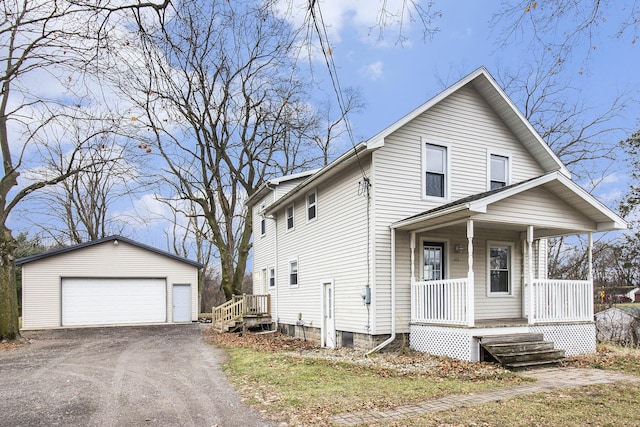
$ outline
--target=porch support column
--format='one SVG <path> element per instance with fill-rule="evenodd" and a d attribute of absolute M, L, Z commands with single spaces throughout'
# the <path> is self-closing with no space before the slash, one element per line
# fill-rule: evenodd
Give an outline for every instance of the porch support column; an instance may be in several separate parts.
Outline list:
<path fill-rule="evenodd" d="M 415 258 L 416 238 L 416 234 L 415 232 L 411 232 L 410 239 L 410 260 L 411 282 L 412 286 L 416 281 L 415 272 Z"/>
<path fill-rule="evenodd" d="M 534 296 L 533 271 L 533 242 L 534 226 L 527 226 L 527 262 L 528 266 L 527 271 L 528 297 L 529 312 L 528 315 L 528 324 L 535 324 L 535 318 L 534 314 L 535 308 Z"/>
<path fill-rule="evenodd" d="M 595 295 L 593 293 L 593 267 L 592 263 L 593 251 L 593 233 L 589 231 L 588 236 L 588 279 L 590 283 L 588 293 L 589 296 Z M 590 300 L 587 304 L 588 309 L 588 313 L 589 319 L 593 319 L 594 313 L 594 305 Z"/>
<path fill-rule="evenodd" d="M 468 254 L 467 297 L 467 322 L 468 326 L 474 326 L 475 321 L 474 298 L 474 288 L 475 290 L 474 282 L 473 259 L 473 247 L 474 227 L 473 220 L 467 220 L 467 234 L 468 246 L 467 250 Z"/>

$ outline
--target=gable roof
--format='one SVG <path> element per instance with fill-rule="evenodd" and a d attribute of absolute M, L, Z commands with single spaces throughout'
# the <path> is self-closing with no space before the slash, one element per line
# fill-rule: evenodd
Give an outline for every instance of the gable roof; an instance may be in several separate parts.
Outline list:
<path fill-rule="evenodd" d="M 359 154 L 368 150 L 366 143 L 360 143 L 326 166 L 309 177 L 282 197 L 267 207 L 265 213 L 270 214 L 284 204 L 288 203 L 297 194 L 306 188 L 317 185 L 330 178 L 336 173 L 343 170 L 355 162 L 359 161 Z"/>
<path fill-rule="evenodd" d="M 559 171 L 555 171 L 532 179 L 497 189 L 469 196 L 401 220 L 391 225 L 392 228 L 401 229 L 411 228 L 415 224 L 457 212 L 480 213 L 485 213 L 489 205 L 536 187 L 543 186 L 597 224 L 597 231 L 623 230 L 627 228 L 627 223 L 620 217 Z"/>
<path fill-rule="evenodd" d="M 390 135 L 465 86 L 470 85 L 479 93 L 496 114 L 522 143 L 535 160 L 548 172 L 556 171 L 570 179 L 571 175 L 569 171 L 497 83 L 485 67 L 480 67 L 471 73 L 370 138 L 364 142 L 360 143 L 326 166 L 311 175 L 287 194 L 282 197 L 267 208 L 267 212 L 272 212 L 280 206 L 288 202 L 299 192 L 313 185 L 317 185 L 321 177 L 328 178 L 338 172 L 346 164 L 360 153 L 372 152 L 384 145 L 386 137 Z M 260 194 L 264 194 L 266 188 L 272 180 L 262 185 L 247 201 L 247 205 Z"/>
<path fill-rule="evenodd" d="M 252 195 L 245 200 L 245 205 L 250 205 L 255 201 L 260 199 L 266 195 L 270 189 L 283 183 L 297 179 L 309 177 L 322 169 L 319 168 L 310 170 L 275 178 L 270 179 L 266 181 L 261 185 L 258 188 Z"/>
<path fill-rule="evenodd" d="M 537 161 L 541 164 L 545 171 L 559 171 L 568 177 L 572 176 L 568 170 L 547 144 L 501 88 L 485 67 L 480 67 L 406 115 L 369 139 L 367 143 L 368 147 L 373 149 L 384 145 L 385 138 L 420 115 L 465 86 L 470 85 L 474 87 L 491 107 L 497 115 Z"/>
<path fill-rule="evenodd" d="M 203 264 L 179 256 L 133 240 L 117 235 L 113 235 L 92 241 L 86 242 L 76 245 L 61 248 L 48 251 L 16 260 L 16 265 L 19 266 L 35 261 L 74 251 L 112 241 L 116 241 L 126 243 L 151 252 L 191 265 L 198 268 L 204 268 Z"/>

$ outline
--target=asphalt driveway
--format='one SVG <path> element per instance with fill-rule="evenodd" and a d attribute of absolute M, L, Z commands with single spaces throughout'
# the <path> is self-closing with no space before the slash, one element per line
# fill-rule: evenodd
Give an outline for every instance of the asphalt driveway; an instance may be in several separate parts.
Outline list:
<path fill-rule="evenodd" d="M 223 351 L 203 342 L 202 328 L 199 324 L 133 327 L 71 329 L 23 333 L 31 341 L 14 350 L 0 351 L 0 426 L 265 426 L 269 424 L 253 411 L 244 406 L 226 380 L 220 366 L 224 356 Z"/>

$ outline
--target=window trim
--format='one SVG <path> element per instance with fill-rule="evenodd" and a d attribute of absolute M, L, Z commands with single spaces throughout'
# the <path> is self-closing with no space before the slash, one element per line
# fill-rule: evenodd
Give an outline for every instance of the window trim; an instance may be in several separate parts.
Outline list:
<path fill-rule="evenodd" d="M 295 205 L 292 203 L 285 208 L 285 218 L 286 228 L 287 232 L 293 231 L 295 228 Z M 289 217 L 289 209 L 291 209 L 291 217 Z M 289 226 L 289 219 L 291 219 L 291 226 Z"/>
<path fill-rule="evenodd" d="M 299 274 L 299 265 L 298 258 L 294 258 L 296 259 L 290 259 L 288 262 L 288 283 L 290 288 L 298 288 L 299 286 L 300 281 Z M 296 270 L 295 272 L 296 276 L 296 283 L 292 285 L 292 276 L 293 272 L 292 270 L 292 266 L 295 262 Z"/>
<path fill-rule="evenodd" d="M 449 249 L 450 245 L 450 239 L 422 237 L 420 240 L 420 250 L 419 261 L 420 265 L 418 267 L 417 273 L 419 274 L 418 281 L 425 281 L 424 276 L 424 247 L 425 243 L 429 243 L 440 244 L 443 246 L 443 280 L 449 279 L 450 263 Z"/>
<path fill-rule="evenodd" d="M 444 201 L 449 200 L 451 192 L 450 190 L 451 182 L 451 156 L 452 156 L 450 144 L 427 140 L 425 137 L 421 137 L 421 185 L 422 183 L 421 190 L 422 200 L 443 202 Z M 426 166 L 427 158 L 427 145 L 441 148 L 445 150 L 444 181 L 443 196 L 431 196 L 426 194 L 426 176 L 427 170 Z"/>
<path fill-rule="evenodd" d="M 486 174 L 487 184 L 487 191 L 492 190 L 491 185 L 492 179 L 491 174 L 492 170 L 491 165 L 492 158 L 493 156 L 506 158 L 506 163 L 505 180 L 506 178 L 505 186 L 509 186 L 512 182 L 512 178 L 511 174 L 512 168 L 512 157 L 511 153 L 506 151 L 500 150 L 487 150 L 487 170 Z"/>
<path fill-rule="evenodd" d="M 312 222 L 317 220 L 318 216 L 318 200 L 317 189 L 313 189 L 313 190 L 307 193 L 306 196 L 306 206 L 307 218 L 307 222 Z M 313 218 L 309 217 L 310 208 L 313 207 L 314 209 L 314 214 L 315 214 Z M 314 202 L 312 206 L 309 202 L 309 196 L 312 196 L 310 195 L 314 195 Z"/>
<path fill-rule="evenodd" d="M 486 254 L 486 289 L 487 297 L 495 298 L 506 297 L 513 297 L 514 295 L 513 291 L 514 285 L 513 279 L 514 277 L 514 253 L 515 246 L 513 242 L 501 241 L 487 241 Z M 504 248 L 508 248 L 508 292 L 495 292 L 491 291 L 491 248 Z"/>

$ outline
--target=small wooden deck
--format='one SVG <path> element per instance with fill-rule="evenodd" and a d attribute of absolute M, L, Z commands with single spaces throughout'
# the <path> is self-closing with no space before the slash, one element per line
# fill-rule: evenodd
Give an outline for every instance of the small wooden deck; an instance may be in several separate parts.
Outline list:
<path fill-rule="evenodd" d="M 223 304 L 212 309 L 212 324 L 213 328 L 222 332 L 226 332 L 240 328 L 244 329 L 268 325 L 272 323 L 270 307 L 270 295 L 250 295 L 244 294 L 240 296 L 233 295 L 231 299 Z"/>

